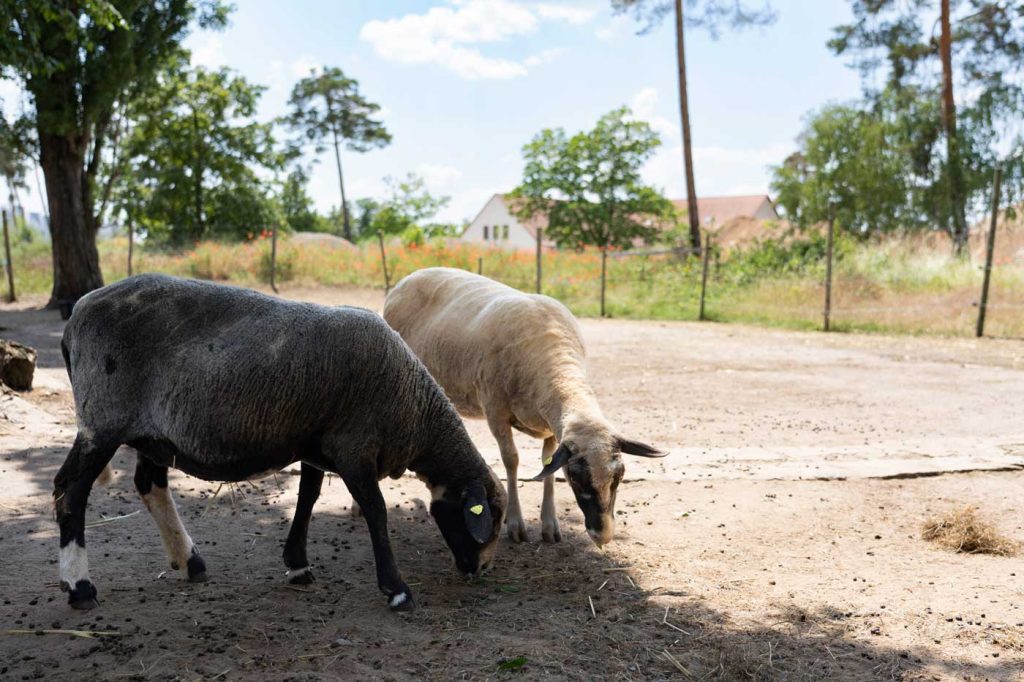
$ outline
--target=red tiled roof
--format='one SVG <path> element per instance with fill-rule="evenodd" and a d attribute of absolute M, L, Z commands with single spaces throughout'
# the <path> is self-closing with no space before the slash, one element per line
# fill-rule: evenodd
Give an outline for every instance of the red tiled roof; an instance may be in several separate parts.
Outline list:
<path fill-rule="evenodd" d="M 747 195 L 743 196 L 731 196 L 699 197 L 697 201 L 698 212 L 701 223 L 706 224 L 710 218 L 715 224 L 719 225 L 738 217 L 754 217 L 760 207 L 766 200 L 771 201 L 767 195 Z M 676 199 L 671 201 L 685 220 L 688 210 L 688 204 L 686 199 Z"/>

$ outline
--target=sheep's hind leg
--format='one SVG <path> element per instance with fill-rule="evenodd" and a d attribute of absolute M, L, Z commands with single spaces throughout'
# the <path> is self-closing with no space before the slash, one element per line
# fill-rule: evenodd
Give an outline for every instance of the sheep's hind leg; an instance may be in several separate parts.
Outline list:
<path fill-rule="evenodd" d="M 156 523 L 173 570 L 186 569 L 190 582 L 204 582 L 207 578 L 205 562 L 199 553 L 192 539 L 183 525 L 168 487 L 167 468 L 153 463 L 140 451 L 138 456 L 134 479 L 137 490 L 145 506 Z"/>
<path fill-rule="evenodd" d="M 555 507 L 554 492 L 555 475 L 551 475 L 544 479 L 543 497 L 541 513 L 542 525 L 542 537 L 544 542 L 561 542 L 561 536 Z M 547 462 L 555 452 L 557 444 L 554 435 L 544 439 L 542 451 L 542 461 Z"/>
<path fill-rule="evenodd" d="M 85 510 L 91 488 L 96 479 L 108 464 L 118 447 L 118 443 L 86 438 L 80 431 L 67 457 L 54 479 L 54 503 L 55 515 L 60 527 L 60 551 L 59 560 L 61 588 L 69 593 L 68 603 L 75 609 L 90 609 L 98 606 L 97 591 L 89 576 L 84 534 L 85 526 Z"/>
<path fill-rule="evenodd" d="M 497 441 L 507 477 L 508 504 L 506 512 L 506 531 L 509 538 L 514 542 L 524 542 L 528 540 L 526 525 L 523 518 L 518 493 L 517 471 L 519 462 L 518 452 L 513 439 L 509 418 L 499 418 L 488 415 L 488 424 L 492 433 Z"/>
<path fill-rule="evenodd" d="M 320 494 L 324 477 L 324 471 L 302 462 L 297 504 L 295 513 L 284 548 L 283 556 L 285 564 L 288 568 L 288 582 L 292 584 L 310 584 L 315 579 L 309 565 L 306 550 L 306 543 L 309 524 L 314 506 Z"/>

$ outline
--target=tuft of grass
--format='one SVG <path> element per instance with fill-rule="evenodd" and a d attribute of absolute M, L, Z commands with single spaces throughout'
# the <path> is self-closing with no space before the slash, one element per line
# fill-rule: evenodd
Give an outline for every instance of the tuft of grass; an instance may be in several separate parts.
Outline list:
<path fill-rule="evenodd" d="M 999 556 L 1013 556 L 1019 549 L 1018 544 L 1001 534 L 994 526 L 978 517 L 976 507 L 966 506 L 928 521 L 922 526 L 922 539 L 936 543 L 945 548 L 959 553 L 978 554 L 989 554 Z"/>

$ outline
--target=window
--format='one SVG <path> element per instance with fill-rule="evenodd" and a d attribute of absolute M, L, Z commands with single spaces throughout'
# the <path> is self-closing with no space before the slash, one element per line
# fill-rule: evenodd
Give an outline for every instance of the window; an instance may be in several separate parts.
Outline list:
<path fill-rule="evenodd" d="M 506 241 L 509 237 L 509 225 L 505 224 L 503 227 L 503 237 Z"/>
<path fill-rule="evenodd" d="M 484 227 L 483 225 L 483 239 L 488 241 L 489 237 L 489 228 L 486 224 Z"/>

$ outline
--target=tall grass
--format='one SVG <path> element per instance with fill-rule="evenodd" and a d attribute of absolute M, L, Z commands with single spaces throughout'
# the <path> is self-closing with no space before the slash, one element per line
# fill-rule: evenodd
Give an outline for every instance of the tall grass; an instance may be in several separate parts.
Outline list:
<path fill-rule="evenodd" d="M 843 236 L 837 242 L 834 282 L 833 319 L 838 329 L 918 334 L 969 335 L 973 329 L 982 274 L 977 264 L 941 256 L 896 239 L 868 244 Z M 793 240 L 765 240 L 726 255 L 717 252 L 712 259 L 706 308 L 709 319 L 811 330 L 821 326 L 825 244 L 820 234 Z M 688 321 L 697 317 L 700 289 L 701 262 L 667 255 L 642 256 L 613 253 L 608 257 L 607 313 L 614 317 Z M 203 242 L 179 252 L 136 247 L 134 272 L 154 271 L 246 285 L 260 285 L 269 281 L 270 244 L 263 238 L 244 243 Z M 503 250 L 451 241 L 404 245 L 396 241 L 386 245 L 391 284 L 417 269 L 439 265 L 476 271 L 481 262 L 483 274 L 525 291 L 535 289 L 535 253 Z M 384 276 L 378 246 L 372 243 L 356 248 L 293 243 L 284 238 L 278 245 L 276 282 L 299 286 L 342 286 L 384 288 Z M 543 290 L 583 317 L 599 315 L 601 254 L 596 250 L 544 252 L 543 256 Z M 1024 265 L 1003 265 L 994 270 L 987 329 L 994 335 L 1024 337 Z M 37 242 L 15 245 L 15 272 L 18 291 L 46 293 L 51 285 L 51 264 L 48 244 Z M 107 282 L 126 276 L 127 243 L 123 237 L 100 242 L 99 249 L 104 275 Z"/>

